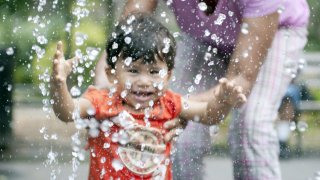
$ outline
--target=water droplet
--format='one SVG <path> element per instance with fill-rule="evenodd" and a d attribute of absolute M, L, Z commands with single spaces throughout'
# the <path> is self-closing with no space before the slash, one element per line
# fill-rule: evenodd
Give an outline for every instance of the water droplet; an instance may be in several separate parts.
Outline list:
<path fill-rule="evenodd" d="M 119 138 L 119 134 L 117 133 L 113 133 L 111 139 L 112 142 L 118 142 Z"/>
<path fill-rule="evenodd" d="M 51 164 L 55 162 L 56 162 L 56 157 L 59 155 L 57 154 L 59 153 L 55 152 L 50 151 L 47 156 L 47 158 L 48 158 L 46 162 L 48 163 L 46 164 Z"/>
<path fill-rule="evenodd" d="M 157 84 L 157 88 L 160 90 L 161 90 L 165 87 L 164 86 L 163 82 L 161 82 Z"/>
<path fill-rule="evenodd" d="M 52 140 L 57 140 L 58 138 L 57 134 L 52 134 L 51 137 Z"/>
<path fill-rule="evenodd" d="M 299 69 L 303 69 L 305 67 L 306 61 L 306 60 L 302 58 L 300 59 L 299 60 L 298 65 Z"/>
<path fill-rule="evenodd" d="M 125 87 L 127 90 L 131 89 L 132 84 L 128 79 L 125 83 Z"/>
<path fill-rule="evenodd" d="M 303 132 L 305 132 L 307 130 L 308 126 L 308 124 L 304 121 L 298 121 L 297 126 L 298 131 Z"/>
<path fill-rule="evenodd" d="M 12 85 L 10 84 L 8 84 L 7 90 L 10 92 L 12 89 Z"/>
<path fill-rule="evenodd" d="M 65 31 L 69 33 L 71 32 L 72 23 L 71 25 L 71 23 L 67 23 L 65 27 Z"/>
<path fill-rule="evenodd" d="M 124 62 L 126 66 L 129 66 L 130 65 L 132 61 L 132 57 L 127 57 Z"/>
<path fill-rule="evenodd" d="M 184 130 L 182 128 L 177 128 L 175 133 L 178 137 Z"/>
<path fill-rule="evenodd" d="M 231 18 L 234 14 L 234 12 L 230 11 L 228 11 L 228 14 Z"/>
<path fill-rule="evenodd" d="M 6 54 L 9 55 L 9 56 L 14 54 L 14 49 L 11 47 L 10 47 L 6 49 Z"/>
<path fill-rule="evenodd" d="M 162 49 L 162 52 L 166 54 L 167 53 L 169 52 L 169 48 L 170 47 L 166 46 Z"/>
<path fill-rule="evenodd" d="M 180 33 L 178 32 L 174 32 L 173 35 L 173 37 L 178 38 L 176 37 L 180 36 Z"/>
<path fill-rule="evenodd" d="M 165 38 L 163 39 L 164 47 L 162 50 L 163 53 L 168 53 L 169 52 L 171 40 L 169 38 Z"/>
<path fill-rule="evenodd" d="M 113 159 L 112 162 L 112 166 L 115 170 L 116 171 L 122 170 L 124 166 L 123 165 L 121 161 L 117 159 Z"/>
<path fill-rule="evenodd" d="M 210 36 L 211 33 L 210 32 L 208 29 L 206 29 L 204 35 L 206 37 Z"/>
<path fill-rule="evenodd" d="M 86 34 L 78 32 L 76 32 L 75 42 L 76 46 L 80 46 L 84 44 L 84 42 L 88 37 Z"/>
<path fill-rule="evenodd" d="M 183 108 L 185 109 L 189 109 L 189 104 L 186 102 L 183 103 Z"/>
<path fill-rule="evenodd" d="M 192 85 L 188 88 L 188 92 L 191 93 L 195 90 L 194 86 Z"/>
<path fill-rule="evenodd" d="M 248 27 L 249 29 L 249 25 L 247 23 L 243 23 L 241 26 L 241 33 L 246 34 L 250 33 L 249 32 Z"/>
<path fill-rule="evenodd" d="M 221 13 L 219 13 L 218 17 L 214 22 L 215 25 L 221 25 L 226 18 L 226 15 Z"/>
<path fill-rule="evenodd" d="M 93 61 L 94 60 L 95 60 L 98 55 L 100 51 L 100 47 L 98 50 L 98 48 L 88 47 L 87 46 L 86 51 L 88 55 L 88 58 Z"/>
<path fill-rule="evenodd" d="M 96 128 L 93 128 L 89 129 L 89 135 L 94 138 L 98 137 L 99 135 L 99 130 Z"/>
<path fill-rule="evenodd" d="M 104 149 L 108 149 L 110 146 L 110 144 L 108 143 L 104 143 L 103 146 Z"/>
<path fill-rule="evenodd" d="M 130 24 L 136 19 L 134 15 L 131 15 L 131 16 L 127 18 L 127 24 Z"/>
<path fill-rule="evenodd" d="M 159 72 L 160 77 L 163 78 L 167 75 L 167 70 L 165 69 L 161 69 Z"/>
<path fill-rule="evenodd" d="M 122 97 L 120 98 L 125 98 L 126 97 L 128 92 L 126 91 L 128 90 L 123 90 L 125 91 L 122 91 L 120 95 Z"/>
<path fill-rule="evenodd" d="M 291 121 L 289 125 L 290 130 L 292 131 L 296 130 L 296 123 L 293 121 Z"/>
<path fill-rule="evenodd" d="M 138 103 L 135 105 L 135 109 L 140 109 L 141 105 L 142 104 Z"/>
<path fill-rule="evenodd" d="M 124 145 L 128 143 L 129 141 L 129 135 L 125 132 L 127 131 L 121 130 L 120 129 L 119 136 L 119 141 L 121 145 Z"/>
<path fill-rule="evenodd" d="M 48 42 L 47 38 L 42 35 L 37 37 L 37 42 L 42 45 L 45 44 L 49 43 Z"/>
<path fill-rule="evenodd" d="M 212 51 L 214 54 L 217 54 L 218 50 L 217 48 L 213 48 Z"/>
<path fill-rule="evenodd" d="M 166 159 L 164 164 L 167 166 L 170 164 L 170 159 L 166 158 L 168 159 Z"/>
<path fill-rule="evenodd" d="M 154 101 L 152 100 L 149 101 L 149 106 L 152 107 L 153 107 L 154 103 Z"/>
<path fill-rule="evenodd" d="M 247 50 L 243 53 L 243 57 L 246 58 L 250 55 L 249 54 Z"/>
<path fill-rule="evenodd" d="M 204 60 L 207 61 L 211 59 L 212 55 L 211 53 L 206 52 L 204 56 Z"/>
<path fill-rule="evenodd" d="M 158 156 L 156 156 L 151 160 L 156 164 L 160 164 L 161 162 Z"/>
<path fill-rule="evenodd" d="M 106 158 L 105 157 L 101 157 L 100 161 L 101 163 L 105 163 L 106 162 Z"/>
<path fill-rule="evenodd" d="M 1 73 L 4 69 L 4 66 L 0 66 L 0 71 Z"/>
<path fill-rule="evenodd" d="M 206 11 L 207 9 L 208 8 L 206 3 L 205 2 L 201 2 L 199 3 L 198 4 L 198 8 L 202 11 Z"/>
<path fill-rule="evenodd" d="M 77 5 L 79 6 L 83 6 L 81 7 L 86 6 L 86 0 L 77 0 Z"/>
<path fill-rule="evenodd" d="M 278 7 L 277 12 L 277 13 L 282 14 L 284 12 L 285 8 L 282 4 L 281 6 Z"/>
<path fill-rule="evenodd" d="M 40 130 L 40 132 L 41 134 L 45 132 L 46 132 L 46 127 L 42 127 Z"/>
<path fill-rule="evenodd" d="M 166 5 L 169 6 L 172 4 L 173 0 L 167 0 Z"/>
<path fill-rule="evenodd" d="M 118 45 L 115 41 L 112 45 L 112 49 L 117 49 L 118 47 Z"/>
<path fill-rule="evenodd" d="M 125 37 L 125 39 L 124 40 L 126 44 L 130 44 L 132 40 L 131 37 Z"/>
<path fill-rule="evenodd" d="M 218 134 L 219 130 L 219 126 L 213 125 L 214 126 L 210 126 L 209 129 L 210 134 L 212 137 Z"/>
<path fill-rule="evenodd" d="M 71 95 L 75 97 L 76 96 L 80 96 L 81 95 L 81 91 L 80 90 L 77 86 L 73 86 L 70 90 Z"/>
<path fill-rule="evenodd" d="M 197 74 L 194 81 L 196 83 L 194 84 L 199 84 L 201 79 L 202 79 L 202 75 L 201 74 Z"/>

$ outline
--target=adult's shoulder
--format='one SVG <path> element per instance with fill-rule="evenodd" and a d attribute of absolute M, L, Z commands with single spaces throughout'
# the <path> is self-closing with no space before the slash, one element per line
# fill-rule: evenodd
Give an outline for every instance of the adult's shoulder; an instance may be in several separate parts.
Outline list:
<path fill-rule="evenodd" d="M 259 17 L 263 16 L 276 12 L 278 9 L 283 8 L 283 1 L 275 0 L 239 0 L 240 6 L 242 7 L 243 11 L 243 17 Z"/>

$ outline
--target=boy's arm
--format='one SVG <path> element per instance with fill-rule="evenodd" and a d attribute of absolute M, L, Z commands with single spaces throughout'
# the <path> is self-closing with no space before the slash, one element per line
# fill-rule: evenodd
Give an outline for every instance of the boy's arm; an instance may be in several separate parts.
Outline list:
<path fill-rule="evenodd" d="M 232 107 L 240 103 L 246 102 L 246 96 L 242 93 L 242 89 L 238 86 L 236 86 L 229 81 L 225 78 L 222 78 L 219 82 L 218 87 L 212 93 L 211 97 L 208 97 L 208 101 L 206 102 L 197 101 L 183 98 L 182 101 L 182 105 L 189 108 L 183 108 L 180 114 L 180 118 L 197 121 L 204 124 L 211 125 L 217 124 L 226 117 Z"/>
<path fill-rule="evenodd" d="M 77 61 L 75 58 L 68 60 L 64 59 L 62 43 L 60 40 L 57 45 L 57 50 L 54 56 L 52 73 L 51 76 L 51 91 L 52 99 L 54 100 L 53 109 L 55 113 L 58 118 L 65 122 L 69 122 L 73 121 L 72 115 L 75 109 L 76 105 L 77 105 L 79 109 L 80 117 L 88 117 L 87 109 L 93 107 L 89 100 L 82 98 L 77 99 L 73 99 L 71 95 L 68 90 L 66 80 L 69 74 L 71 73 L 73 64 Z"/>

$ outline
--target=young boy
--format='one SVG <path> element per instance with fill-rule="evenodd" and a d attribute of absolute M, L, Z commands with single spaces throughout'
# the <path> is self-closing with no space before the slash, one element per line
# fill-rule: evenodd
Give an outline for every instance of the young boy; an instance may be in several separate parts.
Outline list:
<path fill-rule="evenodd" d="M 171 143 L 164 140 L 164 135 L 168 132 L 164 127 L 164 123 L 177 117 L 188 120 L 195 120 L 210 125 L 218 123 L 226 114 L 227 110 L 218 112 L 214 110 L 225 103 L 233 104 L 245 102 L 246 98 L 239 87 L 236 87 L 226 79 L 222 79 L 218 88 L 208 98 L 208 102 L 197 102 L 186 99 L 168 89 L 168 85 L 174 65 L 175 51 L 175 40 L 166 28 L 151 17 L 139 14 L 130 16 L 118 24 L 114 32 L 107 42 L 107 65 L 105 69 L 108 79 L 114 86 L 108 90 L 104 89 L 101 90 L 91 86 L 80 98 L 73 99 L 68 90 L 66 83 L 67 76 L 71 73 L 75 59 L 64 61 L 62 43 L 59 41 L 54 58 L 52 77 L 52 90 L 54 102 L 53 108 L 56 115 L 63 121 L 68 122 L 73 121 L 73 113 L 76 109 L 81 118 L 94 118 L 98 123 L 99 134 L 89 138 L 90 156 L 91 154 L 89 179 L 172 179 L 171 172 L 171 164 L 169 158 Z"/>

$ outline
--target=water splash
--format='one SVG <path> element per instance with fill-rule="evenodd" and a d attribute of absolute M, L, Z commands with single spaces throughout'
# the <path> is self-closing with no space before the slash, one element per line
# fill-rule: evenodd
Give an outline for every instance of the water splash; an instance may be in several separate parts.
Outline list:
<path fill-rule="evenodd" d="M 112 166 L 115 170 L 116 171 L 122 170 L 124 166 L 121 161 L 117 159 L 113 159 L 112 162 Z"/>
<path fill-rule="evenodd" d="M 249 32 L 249 25 L 246 23 L 242 23 L 241 28 L 241 33 L 247 35 Z"/>
<path fill-rule="evenodd" d="M 198 8 L 202 11 L 206 11 L 208 7 L 206 3 L 205 2 L 202 2 L 198 3 Z"/>
<path fill-rule="evenodd" d="M 14 49 L 11 47 L 10 47 L 6 49 L 6 54 L 10 56 L 14 54 Z"/>
<path fill-rule="evenodd" d="M 215 25 L 222 25 L 222 24 L 226 18 L 226 15 L 221 13 L 219 13 L 218 17 L 214 22 Z"/>
<path fill-rule="evenodd" d="M 198 85 L 200 82 L 202 78 L 202 75 L 201 74 L 197 74 L 195 78 L 194 83 Z"/>

